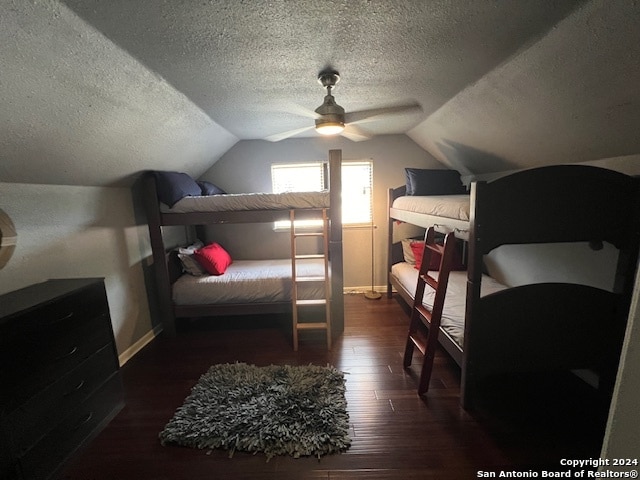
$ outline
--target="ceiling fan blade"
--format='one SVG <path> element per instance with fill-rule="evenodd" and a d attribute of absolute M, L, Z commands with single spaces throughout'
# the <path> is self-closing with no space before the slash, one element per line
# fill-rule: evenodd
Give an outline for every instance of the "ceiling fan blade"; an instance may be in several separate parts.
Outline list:
<path fill-rule="evenodd" d="M 346 123 L 353 124 L 358 124 L 381 120 L 386 117 L 396 115 L 401 115 L 422 113 L 422 107 L 416 103 L 404 105 L 385 107 L 346 113 L 345 118 Z"/>
<path fill-rule="evenodd" d="M 310 109 L 295 103 L 287 102 L 281 110 L 284 112 L 293 114 L 309 118 L 317 119 L 321 116 L 313 110 Z"/>
<path fill-rule="evenodd" d="M 372 135 L 369 134 L 351 124 L 345 126 L 345 130 L 340 134 L 350 140 L 356 142 L 368 140 L 372 138 Z"/>
<path fill-rule="evenodd" d="M 268 141 L 275 142 L 286 139 L 309 130 L 313 129 L 314 127 L 313 125 L 309 126 L 280 133 L 268 136 L 263 139 Z"/>

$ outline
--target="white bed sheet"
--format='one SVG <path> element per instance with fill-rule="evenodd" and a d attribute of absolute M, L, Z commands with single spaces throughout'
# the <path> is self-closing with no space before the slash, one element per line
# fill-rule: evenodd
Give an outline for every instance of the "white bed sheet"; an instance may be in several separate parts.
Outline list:
<path fill-rule="evenodd" d="M 464 325 L 466 301 L 467 271 L 451 271 L 449 278 L 441 322 L 441 328 L 462 348 L 464 340 Z M 415 293 L 418 276 L 418 270 L 408 263 L 402 262 L 393 265 L 391 270 L 394 275 L 409 292 Z M 508 288 L 490 277 L 483 275 L 481 286 L 481 296 L 491 294 Z M 431 288 L 426 288 L 422 303 L 431 311 L 435 295 L 435 290 Z M 438 272 L 429 272 L 434 278 L 438 278 Z"/>
<path fill-rule="evenodd" d="M 166 213 L 179 213 L 225 211 L 272 210 L 315 208 L 328 208 L 330 204 L 329 190 L 319 192 L 300 192 L 231 194 L 204 196 L 192 196 L 184 197 L 170 208 L 166 204 L 161 204 L 161 212 Z"/>
<path fill-rule="evenodd" d="M 176 305 L 194 305 L 273 302 L 291 300 L 292 276 L 290 259 L 275 259 L 273 260 L 234 260 L 223 275 L 217 276 L 204 276 L 200 277 L 184 274 L 173 284 L 172 295 L 173 300 Z M 324 276 L 324 262 L 320 259 L 304 259 L 296 262 L 298 276 Z M 305 282 L 299 286 L 298 298 L 304 299 L 325 298 L 324 284 L 320 282 Z"/>
<path fill-rule="evenodd" d="M 402 196 L 394 200 L 392 207 L 400 210 L 404 210 L 417 213 L 468 221 L 470 217 L 470 195 L 435 195 L 433 196 Z"/>

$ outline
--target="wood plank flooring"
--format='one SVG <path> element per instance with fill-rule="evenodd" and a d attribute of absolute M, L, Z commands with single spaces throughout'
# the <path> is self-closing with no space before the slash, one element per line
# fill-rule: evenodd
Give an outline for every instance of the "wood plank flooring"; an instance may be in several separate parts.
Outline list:
<path fill-rule="evenodd" d="M 571 375 L 500 378 L 487 385 L 481 406 L 470 413 L 459 408 L 460 368 L 441 350 L 436 357 L 431 387 L 425 398 L 417 397 L 416 388 L 421 358 L 417 356 L 410 372 L 402 369 L 402 357 L 408 325 L 407 311 L 394 299 L 367 300 L 360 294 L 345 297 L 345 333 L 327 353 L 323 334 L 303 332 L 298 353 L 291 350 L 290 330 L 278 326 L 278 319 L 266 318 L 267 328 L 255 326 L 254 320 L 239 319 L 235 328 L 222 321 L 222 328 L 211 322 L 200 321 L 174 338 L 157 338 L 122 368 L 127 406 L 92 443 L 73 457 L 58 477 L 70 480 L 107 480 L 290 479 L 477 479 L 479 471 L 561 469 L 560 458 L 597 458 L 602 440 L 605 414 L 590 388 Z M 237 453 L 230 459 L 225 451 L 210 452 L 174 446 L 161 447 L 157 436 L 199 378 L 212 364 L 237 361 L 260 365 L 279 364 L 331 364 L 346 372 L 348 409 L 350 416 L 352 446 L 347 452 L 318 459 L 277 457 L 266 463 L 264 456 Z"/>

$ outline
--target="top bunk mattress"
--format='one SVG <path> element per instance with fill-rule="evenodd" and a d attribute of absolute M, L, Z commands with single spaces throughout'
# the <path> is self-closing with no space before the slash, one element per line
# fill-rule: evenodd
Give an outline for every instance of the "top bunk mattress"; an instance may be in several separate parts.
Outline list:
<path fill-rule="evenodd" d="M 393 209 L 428 215 L 448 218 L 465 221 L 469 221 L 470 215 L 470 195 L 444 195 L 422 196 L 410 196 L 401 196 L 394 200 L 392 207 Z"/>
<path fill-rule="evenodd" d="M 391 219 L 426 228 L 434 226 L 437 231 L 444 234 L 452 232 L 459 238 L 468 240 L 470 209 L 470 195 L 457 195 L 402 196 L 395 199 L 388 213 Z"/>
<path fill-rule="evenodd" d="M 160 208 L 163 213 L 221 212 L 232 211 L 279 210 L 297 209 L 330 208 L 330 196 L 328 190 L 317 192 L 255 193 L 210 195 L 206 196 L 188 196 L 183 198 L 176 203 L 171 208 L 161 202 Z"/>

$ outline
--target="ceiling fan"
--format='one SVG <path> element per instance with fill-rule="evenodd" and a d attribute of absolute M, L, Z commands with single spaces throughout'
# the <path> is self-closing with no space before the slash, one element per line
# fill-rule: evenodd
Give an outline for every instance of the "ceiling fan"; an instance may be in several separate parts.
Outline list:
<path fill-rule="evenodd" d="M 416 103 L 406 105 L 387 107 L 345 113 L 344 108 L 337 104 L 332 94 L 333 89 L 340 79 L 339 72 L 332 70 L 320 72 L 318 82 L 325 88 L 327 93 L 322 104 L 313 111 L 300 106 L 295 105 L 288 110 L 292 113 L 313 118 L 316 124 L 265 137 L 266 140 L 274 142 L 285 139 L 314 128 L 319 134 L 328 136 L 339 134 L 353 141 L 362 141 L 372 138 L 371 134 L 361 129 L 358 125 L 379 120 L 394 115 L 423 112 L 421 106 Z"/>

